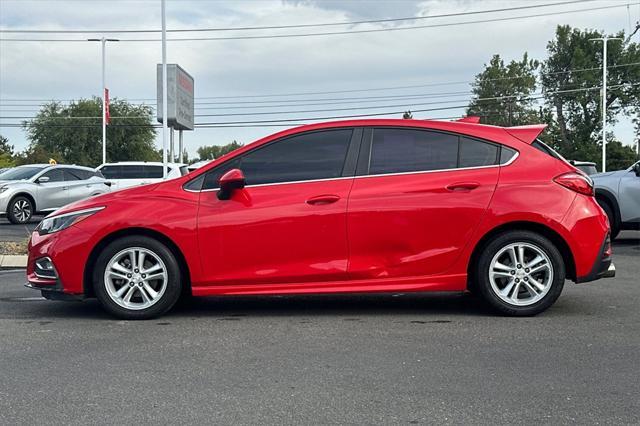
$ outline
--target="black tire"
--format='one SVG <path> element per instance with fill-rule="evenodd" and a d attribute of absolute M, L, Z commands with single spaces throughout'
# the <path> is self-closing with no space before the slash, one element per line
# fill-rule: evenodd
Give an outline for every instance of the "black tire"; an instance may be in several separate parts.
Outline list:
<path fill-rule="evenodd" d="M 503 314 L 511 316 L 531 316 L 543 312 L 553 304 L 562 292 L 566 274 L 566 268 L 561 254 L 555 245 L 545 237 L 537 233 L 523 230 L 521 231 L 509 231 L 499 235 L 484 246 L 477 260 L 472 278 L 475 284 L 474 289 L 490 306 Z M 500 250 L 514 243 L 523 243 L 528 244 L 543 252 L 549 259 L 553 269 L 553 278 L 546 294 L 539 300 L 529 305 L 523 306 L 508 303 L 499 297 L 492 287 L 489 275 L 492 260 Z"/>
<path fill-rule="evenodd" d="M 620 231 L 620 225 L 617 220 L 616 216 L 614 213 L 613 209 L 608 202 L 597 198 L 598 205 L 599 204 L 605 212 L 608 218 L 611 230 L 611 240 L 614 240 L 618 235 Z"/>
<path fill-rule="evenodd" d="M 33 215 L 34 211 L 34 206 L 32 201 L 27 197 L 22 195 L 18 195 L 12 199 L 9 203 L 7 210 L 7 216 L 9 221 L 14 224 L 22 224 L 26 223 L 30 221 Z M 27 215 L 21 215 L 21 213 L 25 213 Z"/>
<path fill-rule="evenodd" d="M 127 236 L 114 241 L 104 248 L 98 257 L 94 268 L 93 277 L 94 292 L 104 309 L 118 318 L 129 320 L 138 320 L 149 319 L 160 316 L 170 310 L 180 297 L 182 291 L 180 267 L 172 251 L 163 244 L 155 239 L 144 236 Z M 111 259 L 119 253 L 129 248 L 143 248 L 155 254 L 165 264 L 167 275 L 167 281 L 165 290 L 151 306 L 140 310 L 129 309 L 116 303 L 109 294 L 104 277 L 106 268 Z"/>

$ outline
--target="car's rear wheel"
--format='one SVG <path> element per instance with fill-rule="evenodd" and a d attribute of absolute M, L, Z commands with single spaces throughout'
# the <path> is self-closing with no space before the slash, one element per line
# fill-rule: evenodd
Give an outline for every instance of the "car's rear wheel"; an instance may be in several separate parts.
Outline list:
<path fill-rule="evenodd" d="M 169 310 L 177 301 L 181 292 L 181 283 L 180 268 L 174 255 L 165 245 L 154 239 L 144 236 L 132 236 L 119 239 L 108 245 L 100 254 L 96 262 L 93 280 L 95 294 L 105 309 L 117 317 L 125 319 L 147 319 L 161 315 Z"/>
<path fill-rule="evenodd" d="M 563 287 L 566 273 L 562 255 L 552 242 L 542 235 L 528 231 L 510 231 L 500 235 L 487 244 L 478 258 L 474 276 L 476 287 L 481 296 L 494 308 L 504 314 L 515 316 L 526 316 L 535 315 L 547 309 L 558 299 Z"/>
<path fill-rule="evenodd" d="M 7 213 L 8 218 L 11 223 L 16 224 L 22 224 L 27 223 L 31 219 L 34 212 L 34 207 L 32 201 L 27 197 L 19 195 L 11 200 L 8 206 Z"/>

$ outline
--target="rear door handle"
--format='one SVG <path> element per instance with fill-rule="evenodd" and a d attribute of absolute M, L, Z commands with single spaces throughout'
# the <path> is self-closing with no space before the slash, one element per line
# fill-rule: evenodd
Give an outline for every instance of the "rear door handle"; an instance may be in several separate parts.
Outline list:
<path fill-rule="evenodd" d="M 331 204 L 337 202 L 340 198 L 339 196 L 335 195 L 319 195 L 321 196 L 316 196 L 308 199 L 305 203 L 312 205 L 322 205 Z"/>
<path fill-rule="evenodd" d="M 460 192 L 465 191 L 470 191 L 475 189 L 479 187 L 481 185 L 477 182 L 455 182 L 457 183 L 453 183 L 446 186 L 446 189 L 450 191 L 456 191 Z"/>

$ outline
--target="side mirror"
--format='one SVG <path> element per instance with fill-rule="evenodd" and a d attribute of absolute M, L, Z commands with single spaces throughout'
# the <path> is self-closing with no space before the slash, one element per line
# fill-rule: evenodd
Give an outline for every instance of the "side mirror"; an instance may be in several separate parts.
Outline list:
<path fill-rule="evenodd" d="M 222 176 L 219 180 L 219 190 L 217 194 L 219 200 L 227 200 L 231 198 L 233 192 L 240 189 L 244 188 L 246 184 L 245 178 L 242 171 L 239 169 L 231 169 Z"/>
<path fill-rule="evenodd" d="M 37 179 L 37 183 L 44 183 L 49 182 L 50 178 L 46 176 L 42 176 Z"/>
<path fill-rule="evenodd" d="M 640 177 L 640 161 L 633 166 L 632 170 L 635 172 L 636 176 Z"/>

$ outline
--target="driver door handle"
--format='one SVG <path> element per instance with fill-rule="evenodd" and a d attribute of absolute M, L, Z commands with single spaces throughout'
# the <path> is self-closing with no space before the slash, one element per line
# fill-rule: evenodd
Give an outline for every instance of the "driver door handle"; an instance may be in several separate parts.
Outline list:
<path fill-rule="evenodd" d="M 461 192 L 467 192 L 475 189 L 479 187 L 481 185 L 477 182 L 455 182 L 457 183 L 453 183 L 446 186 L 446 189 L 450 191 Z"/>
<path fill-rule="evenodd" d="M 340 198 L 339 196 L 335 195 L 319 195 L 321 196 L 317 196 L 307 199 L 306 203 L 310 205 L 322 205 L 331 204 L 337 202 Z"/>

